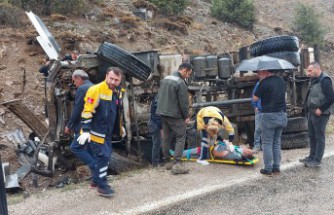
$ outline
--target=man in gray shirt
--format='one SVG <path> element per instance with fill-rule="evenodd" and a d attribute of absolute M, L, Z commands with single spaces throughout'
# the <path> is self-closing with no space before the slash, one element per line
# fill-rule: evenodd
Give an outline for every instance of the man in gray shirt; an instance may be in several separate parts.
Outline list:
<path fill-rule="evenodd" d="M 161 116 L 163 131 L 164 135 L 163 148 L 163 153 L 165 158 L 166 164 L 166 169 L 171 169 L 173 174 L 184 174 L 190 171 L 182 164 L 180 162 L 185 143 L 186 133 L 186 126 L 189 121 L 189 108 L 187 84 L 186 85 L 185 79 L 189 78 L 193 70 L 193 66 L 189 63 L 183 63 L 179 66 L 178 71 L 174 72 L 170 75 L 161 80 L 158 95 L 158 100 L 157 111 Z M 171 145 L 172 137 L 176 138 L 174 158 L 174 162 L 170 161 L 171 156 L 169 151 Z"/>

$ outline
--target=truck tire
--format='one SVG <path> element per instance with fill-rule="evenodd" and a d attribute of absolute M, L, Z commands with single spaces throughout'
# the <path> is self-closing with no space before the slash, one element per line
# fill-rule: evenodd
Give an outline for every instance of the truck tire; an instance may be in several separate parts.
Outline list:
<path fill-rule="evenodd" d="M 298 51 L 299 47 L 299 42 L 297 37 L 295 36 L 290 36 L 286 35 L 284 36 L 278 36 L 272 37 L 256 42 L 250 46 L 250 54 L 255 57 L 258 56 L 265 55 L 273 52 L 290 51 L 294 51 L 292 52 Z"/>
<path fill-rule="evenodd" d="M 304 117 L 294 117 L 292 118 L 288 118 L 288 122 L 287 127 L 286 126 L 283 130 L 283 134 L 295 133 L 304 132 L 308 130 L 308 123 L 306 118 Z"/>
<path fill-rule="evenodd" d="M 297 66 L 301 65 L 301 63 L 300 54 L 298 52 L 290 51 L 283 51 L 281 52 L 275 52 L 267 54 L 267 56 L 275 57 L 278 58 L 283 59 L 288 61 L 295 66 Z"/>
<path fill-rule="evenodd" d="M 134 161 L 125 157 L 114 151 L 113 151 L 110 158 L 108 169 L 114 174 L 118 174 L 122 172 L 128 171 L 132 169 L 143 167 L 144 165 L 143 163 Z"/>
<path fill-rule="evenodd" d="M 309 142 L 308 133 L 306 132 L 302 132 L 300 133 L 286 134 L 282 134 L 281 139 L 281 149 L 289 149 L 304 148 L 309 146 Z"/>
<path fill-rule="evenodd" d="M 140 80 L 143 81 L 147 80 L 150 74 L 151 74 L 151 70 L 149 66 L 133 55 L 117 46 L 110 43 L 105 42 L 98 48 L 97 53 L 97 55 L 104 60 L 109 61 L 109 62 L 123 70 L 124 73 L 130 76 Z"/>

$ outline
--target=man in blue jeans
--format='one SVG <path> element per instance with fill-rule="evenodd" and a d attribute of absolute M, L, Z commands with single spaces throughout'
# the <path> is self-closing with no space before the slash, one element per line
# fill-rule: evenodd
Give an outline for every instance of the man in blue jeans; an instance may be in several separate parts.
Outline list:
<path fill-rule="evenodd" d="M 275 174 L 280 174 L 281 150 L 281 136 L 283 128 L 287 126 L 286 102 L 285 104 L 286 83 L 282 77 L 277 76 L 272 72 L 268 70 L 261 70 L 263 71 L 258 71 L 259 75 L 267 76 L 260 83 L 253 97 L 254 102 L 261 99 L 262 111 L 262 132 L 261 136 L 263 151 L 264 168 L 260 170 L 260 173 L 266 175 L 270 176 L 274 173 Z"/>
<path fill-rule="evenodd" d="M 259 80 L 256 84 L 253 90 L 252 95 L 252 99 L 251 103 L 255 113 L 255 125 L 254 138 L 253 149 L 253 153 L 257 153 L 257 152 L 261 151 L 261 139 L 262 121 L 262 114 L 261 99 L 257 100 L 259 101 L 254 101 L 253 98 L 253 96 L 257 89 L 259 85 L 260 81 L 264 79 L 266 74 L 261 72 L 262 73 L 258 73 Z"/>
<path fill-rule="evenodd" d="M 157 104 L 158 98 L 156 94 L 153 99 L 151 104 L 150 115 L 150 119 L 148 125 L 148 130 L 152 137 L 152 166 L 156 168 L 159 164 L 160 160 L 160 152 L 162 141 L 162 127 L 161 118 L 159 114 L 157 112 Z"/>
<path fill-rule="evenodd" d="M 308 91 L 306 98 L 306 111 L 308 118 L 308 130 L 310 141 L 310 151 L 308 156 L 303 159 L 300 159 L 300 162 L 304 162 L 306 167 L 320 167 L 322 158 L 324 153 L 325 145 L 325 132 L 327 123 L 329 119 L 330 114 L 330 107 L 334 101 L 334 94 L 332 84 L 332 80 L 326 73 L 322 72 L 320 64 L 315 61 L 308 66 L 307 70 L 307 74 L 311 79 L 311 84 Z"/>

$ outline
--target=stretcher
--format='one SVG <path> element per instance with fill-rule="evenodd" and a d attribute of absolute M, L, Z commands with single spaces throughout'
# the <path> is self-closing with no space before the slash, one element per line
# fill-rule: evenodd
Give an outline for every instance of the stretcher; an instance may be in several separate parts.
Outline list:
<path fill-rule="evenodd" d="M 210 158 L 205 160 L 210 163 L 219 163 L 235 165 L 239 165 L 252 166 L 259 162 L 259 159 L 256 157 L 254 155 L 252 159 L 244 158 L 243 158 L 240 160 L 233 160 L 219 159 L 215 159 L 213 155 L 212 154 L 213 147 L 211 147 L 210 150 Z M 198 155 L 190 155 L 190 154 L 185 157 L 182 157 L 181 160 L 184 161 L 189 161 L 196 162 L 198 158 Z"/>
<path fill-rule="evenodd" d="M 259 159 L 257 157 L 253 157 L 252 159 L 232 160 L 216 159 L 212 158 L 205 160 L 208 161 L 210 163 L 219 163 L 235 165 L 239 165 L 252 166 L 259 162 Z M 197 160 L 197 158 L 188 158 L 184 157 L 180 159 L 183 161 L 189 161 L 196 162 Z"/>

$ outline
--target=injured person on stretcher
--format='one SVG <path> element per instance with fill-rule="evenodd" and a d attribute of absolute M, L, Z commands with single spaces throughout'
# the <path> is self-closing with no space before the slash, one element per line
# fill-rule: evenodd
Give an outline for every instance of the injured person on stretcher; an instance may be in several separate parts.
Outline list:
<path fill-rule="evenodd" d="M 215 107 L 209 106 L 201 109 L 197 115 L 195 124 L 197 129 L 201 131 L 202 137 L 200 146 L 195 148 L 184 150 L 182 160 L 188 160 L 192 161 L 196 160 L 200 164 L 207 165 L 211 162 L 238 164 L 253 165 L 255 160 L 257 160 L 253 155 L 252 150 L 244 146 L 236 146 L 232 144 L 234 137 L 234 130 L 232 126 L 227 117 L 223 114 L 221 110 Z M 225 140 L 221 138 L 218 134 L 221 129 L 223 129 L 227 131 L 229 135 L 229 140 Z M 173 151 L 171 151 L 171 155 L 173 155 Z"/>
<path fill-rule="evenodd" d="M 243 145 L 239 146 L 236 146 L 231 143 L 227 141 L 217 141 L 217 143 L 208 150 L 210 154 L 208 159 L 206 160 L 202 159 L 202 160 L 198 159 L 201 153 L 201 147 L 191 148 L 193 149 L 188 149 L 183 151 L 183 158 L 187 160 L 196 159 L 198 163 L 204 165 L 208 165 L 209 163 L 207 160 L 211 161 L 216 160 L 216 161 L 220 160 L 241 161 L 247 161 L 251 162 L 254 158 L 252 150 Z M 172 156 L 173 155 L 173 151 L 171 151 Z"/>

